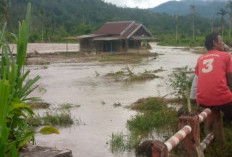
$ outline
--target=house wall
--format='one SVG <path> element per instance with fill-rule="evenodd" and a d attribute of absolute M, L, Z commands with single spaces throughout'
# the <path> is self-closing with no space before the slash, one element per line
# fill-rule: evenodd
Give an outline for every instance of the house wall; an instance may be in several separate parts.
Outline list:
<path fill-rule="evenodd" d="M 141 41 L 139 40 L 129 40 L 128 43 L 128 47 L 131 48 L 140 48 L 141 46 Z"/>
<path fill-rule="evenodd" d="M 141 41 L 137 40 L 122 40 L 104 41 L 93 41 L 92 38 L 85 38 L 80 40 L 80 51 L 85 52 L 126 52 L 128 48 L 140 48 L 141 46 Z"/>
<path fill-rule="evenodd" d="M 80 39 L 80 51 L 89 52 L 95 51 L 94 50 L 94 46 L 92 40 L 92 38 L 86 38 L 84 39 Z"/>
<path fill-rule="evenodd" d="M 103 42 L 101 41 L 94 41 L 94 45 L 96 52 L 103 52 Z"/>
<path fill-rule="evenodd" d="M 97 52 L 120 52 L 125 51 L 125 48 L 123 48 L 123 41 L 121 40 L 114 40 L 112 41 L 95 41 L 94 44 L 95 47 Z"/>

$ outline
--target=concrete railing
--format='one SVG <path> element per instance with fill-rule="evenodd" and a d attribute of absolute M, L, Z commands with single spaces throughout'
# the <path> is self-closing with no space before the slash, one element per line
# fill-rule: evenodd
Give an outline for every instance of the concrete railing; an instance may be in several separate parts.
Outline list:
<path fill-rule="evenodd" d="M 185 151 L 182 151 L 185 153 L 180 156 L 195 157 L 204 157 L 204 151 L 210 143 L 214 140 L 221 143 L 225 143 L 224 131 L 223 128 L 221 120 L 221 116 L 219 111 L 208 109 L 203 110 L 200 114 L 191 116 L 181 116 L 179 119 L 178 124 L 178 128 L 180 129 L 176 134 L 169 138 L 166 142 L 162 142 L 157 140 L 153 140 L 152 142 L 151 149 L 151 153 L 152 157 L 168 157 L 170 151 L 171 151 L 181 142 L 183 143 L 182 146 Z M 200 124 L 205 121 L 205 132 L 206 136 L 202 141 L 201 143 L 200 138 Z"/>

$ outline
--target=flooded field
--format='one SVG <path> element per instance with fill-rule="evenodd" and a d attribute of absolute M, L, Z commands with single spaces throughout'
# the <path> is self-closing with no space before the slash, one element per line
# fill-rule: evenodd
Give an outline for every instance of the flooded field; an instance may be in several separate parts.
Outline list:
<path fill-rule="evenodd" d="M 27 53 L 38 53 L 42 54 L 46 53 L 63 52 L 74 52 L 79 51 L 79 44 L 65 43 L 29 43 L 27 49 Z M 15 52 L 16 54 L 17 49 L 16 48 L 16 44 L 10 44 L 11 51 L 12 49 L 14 54 Z"/>
<path fill-rule="evenodd" d="M 45 65 L 34 65 L 26 67 L 31 70 L 31 77 L 40 74 L 41 78 L 38 83 L 40 87 L 31 95 L 41 97 L 43 101 L 52 104 L 51 108 L 56 108 L 65 103 L 81 106 L 78 108 L 71 108 L 71 112 L 72 118 L 76 120 L 76 123 L 70 127 L 59 128 L 60 134 L 58 135 L 44 135 L 36 134 L 36 144 L 38 145 L 54 147 L 62 149 L 71 149 L 74 157 L 99 157 L 128 156 L 135 156 L 132 154 L 113 155 L 110 151 L 108 143 L 112 133 L 120 132 L 127 133 L 126 123 L 128 119 L 136 113 L 124 107 L 131 104 L 141 98 L 145 98 L 151 96 L 165 96 L 172 97 L 170 89 L 167 84 L 169 79 L 169 75 L 173 69 L 187 66 L 194 68 L 199 55 L 191 52 L 185 48 L 169 47 L 163 47 L 152 44 L 152 53 L 157 53 L 162 54 L 157 57 L 149 57 L 142 62 L 142 64 L 118 64 L 93 62 L 83 63 L 60 63 Z M 136 73 L 146 70 L 156 70 L 162 68 L 164 71 L 157 73 L 160 77 L 149 81 L 135 82 L 115 81 L 109 78 L 105 77 L 106 73 L 115 72 L 127 67 L 128 67 Z M 115 103 L 119 103 L 122 105 L 118 107 L 114 106 Z"/>

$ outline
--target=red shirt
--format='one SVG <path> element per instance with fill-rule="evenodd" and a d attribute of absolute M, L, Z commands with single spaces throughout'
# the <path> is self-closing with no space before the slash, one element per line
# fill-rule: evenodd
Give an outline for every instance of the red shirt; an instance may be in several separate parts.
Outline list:
<path fill-rule="evenodd" d="M 197 102 L 200 104 L 207 106 L 216 106 L 226 104 L 232 102 L 232 94 L 227 84 L 226 74 L 231 73 L 232 73 L 232 63 L 231 56 L 228 52 L 216 51 L 218 50 L 213 50 L 199 57 L 197 63 L 195 70 L 196 75 L 198 75 L 197 94 Z"/>

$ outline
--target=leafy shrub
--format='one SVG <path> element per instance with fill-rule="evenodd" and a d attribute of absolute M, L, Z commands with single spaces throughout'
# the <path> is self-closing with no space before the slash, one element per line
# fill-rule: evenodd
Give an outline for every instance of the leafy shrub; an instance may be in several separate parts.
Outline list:
<path fill-rule="evenodd" d="M 33 99 L 27 97 L 36 87 L 32 87 L 39 78 L 39 76 L 35 77 L 34 79 L 26 80 L 27 76 L 29 75 L 30 71 L 23 72 L 23 69 L 25 62 L 29 32 L 30 18 L 31 6 L 29 2 L 27 10 L 26 20 L 19 24 L 19 37 L 14 36 L 17 42 L 17 52 L 16 59 L 14 58 L 5 38 L 5 34 L 6 23 L 0 33 L 0 46 L 2 53 L 0 69 L 0 110 L 1 110 L 0 114 L 1 119 L 0 124 L 0 156 L 6 156 L 4 155 L 14 156 L 18 156 L 17 153 L 19 149 L 29 142 L 34 140 L 34 132 L 30 125 L 28 125 L 26 120 L 29 115 L 33 115 L 33 112 L 30 107 L 26 102 L 28 102 Z"/>
<path fill-rule="evenodd" d="M 170 78 L 170 85 L 173 89 L 174 90 L 174 94 L 179 98 L 183 100 L 184 104 L 187 104 L 188 111 L 191 112 L 190 100 L 189 95 L 190 97 L 190 92 L 192 81 L 194 76 L 192 71 L 186 66 L 187 67 L 180 68 L 173 72 Z M 186 107 L 185 105 L 184 107 Z"/>

